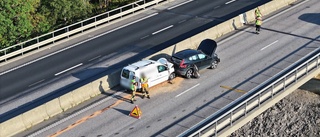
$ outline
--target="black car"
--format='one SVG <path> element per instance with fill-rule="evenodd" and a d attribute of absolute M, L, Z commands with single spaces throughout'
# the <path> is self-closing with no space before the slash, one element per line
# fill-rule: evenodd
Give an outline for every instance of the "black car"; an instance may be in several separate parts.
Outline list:
<path fill-rule="evenodd" d="M 213 40 L 209 39 L 204 39 L 200 44 L 197 50 L 189 49 L 183 50 L 176 53 L 171 57 L 171 61 L 174 65 L 175 69 L 175 72 L 179 75 L 185 76 L 187 78 L 191 78 L 195 69 L 194 65 L 196 65 L 197 66 L 199 70 L 204 68 L 208 68 L 208 67 L 212 69 L 216 68 L 220 60 L 218 56 L 215 52 L 215 51 L 217 47 L 217 43 Z"/>

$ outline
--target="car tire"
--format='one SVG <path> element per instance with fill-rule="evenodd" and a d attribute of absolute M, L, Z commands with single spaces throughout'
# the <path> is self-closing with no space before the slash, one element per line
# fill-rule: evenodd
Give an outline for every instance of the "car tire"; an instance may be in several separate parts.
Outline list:
<path fill-rule="evenodd" d="M 169 80 L 173 80 L 175 77 L 175 73 L 171 73 L 169 76 Z"/>
<path fill-rule="evenodd" d="M 192 69 L 188 69 L 186 72 L 185 76 L 188 80 L 189 79 L 193 76 L 193 70 Z"/>
<path fill-rule="evenodd" d="M 212 62 L 210 66 L 210 69 L 216 69 L 218 65 L 218 60 L 217 62 L 216 60 Z"/>

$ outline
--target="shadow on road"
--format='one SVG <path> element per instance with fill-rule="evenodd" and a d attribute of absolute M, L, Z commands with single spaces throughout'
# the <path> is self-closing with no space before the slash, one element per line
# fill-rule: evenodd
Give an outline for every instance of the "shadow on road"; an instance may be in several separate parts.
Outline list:
<path fill-rule="evenodd" d="M 320 25 L 320 13 L 308 13 L 304 14 L 298 17 L 298 19 L 302 20 L 303 21 L 304 21 L 318 25 Z"/>
<path fill-rule="evenodd" d="M 308 82 L 304 84 L 300 87 L 298 88 L 304 90 L 305 90 L 316 93 L 316 94 L 320 95 L 320 79 L 312 78 L 314 79 L 309 80 Z"/>
<path fill-rule="evenodd" d="M 115 108 L 113 108 L 113 109 L 118 111 L 123 114 L 128 116 L 129 115 L 131 111 L 121 109 Z"/>

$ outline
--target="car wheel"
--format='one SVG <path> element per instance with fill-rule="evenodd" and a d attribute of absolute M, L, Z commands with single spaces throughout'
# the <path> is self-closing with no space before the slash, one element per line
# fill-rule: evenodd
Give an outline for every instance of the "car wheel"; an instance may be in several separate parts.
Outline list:
<path fill-rule="evenodd" d="M 191 78 L 193 74 L 193 70 L 192 69 L 188 69 L 186 72 L 186 76 L 185 74 L 186 78 L 190 79 Z"/>
<path fill-rule="evenodd" d="M 169 76 L 169 80 L 171 80 L 175 78 L 175 73 L 171 73 Z"/>
<path fill-rule="evenodd" d="M 210 66 L 211 69 L 213 69 L 217 68 L 218 64 L 218 62 L 216 60 L 212 62 Z"/>

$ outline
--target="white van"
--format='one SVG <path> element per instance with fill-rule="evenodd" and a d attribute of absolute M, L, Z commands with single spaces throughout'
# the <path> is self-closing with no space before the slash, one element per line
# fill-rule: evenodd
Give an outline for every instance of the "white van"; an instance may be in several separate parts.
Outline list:
<path fill-rule="evenodd" d="M 145 75 L 148 79 L 148 83 L 149 87 L 151 87 L 165 81 L 173 79 L 175 76 L 173 64 L 169 62 L 164 58 L 160 58 L 158 61 L 148 60 L 143 60 L 129 65 L 123 68 L 121 72 L 120 85 L 126 89 L 130 89 L 131 81 L 133 76 L 135 76 L 138 83 L 138 85 L 137 90 L 141 90 L 141 86 L 140 79 L 142 75 Z"/>

